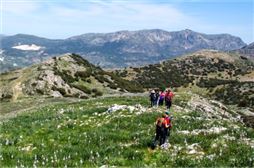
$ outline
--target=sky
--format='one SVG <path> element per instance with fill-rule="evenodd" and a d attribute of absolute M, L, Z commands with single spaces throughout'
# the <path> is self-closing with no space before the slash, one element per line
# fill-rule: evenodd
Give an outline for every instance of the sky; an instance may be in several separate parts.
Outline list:
<path fill-rule="evenodd" d="M 168 31 L 177 31 L 186 29 L 190 29 L 194 31 L 209 34 L 217 34 L 226 33 L 240 37 L 244 42 L 249 43 L 254 42 L 254 0 L 0 0 L 0 34 L 11 35 L 20 33 L 25 34 L 30 34 L 53 39 L 62 39 L 77 35 L 88 33 L 104 33 L 125 30 L 160 29 Z"/>

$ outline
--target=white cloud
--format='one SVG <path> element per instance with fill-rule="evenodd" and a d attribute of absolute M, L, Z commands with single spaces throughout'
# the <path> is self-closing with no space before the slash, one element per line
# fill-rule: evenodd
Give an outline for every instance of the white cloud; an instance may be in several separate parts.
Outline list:
<path fill-rule="evenodd" d="M 102 8 L 98 6 L 90 6 L 88 9 L 84 10 L 80 9 L 76 9 L 65 7 L 52 6 L 49 8 L 49 12 L 50 12 L 54 15 L 62 17 L 68 17 L 66 18 L 76 19 L 84 17 L 89 17 L 96 16 L 100 15 L 104 13 Z"/>
<path fill-rule="evenodd" d="M 25 14 L 32 14 L 32 13 L 37 11 L 40 8 L 40 4 L 38 2 L 28 1 L 4 1 L 2 2 L 3 8 L 3 12 L 7 14 L 11 13 L 12 14 L 20 15 Z"/>
<path fill-rule="evenodd" d="M 253 28 L 245 28 L 249 26 L 245 24 L 239 24 L 239 21 L 234 23 L 210 21 L 212 15 L 208 17 L 202 15 L 202 13 L 189 13 L 183 10 L 179 4 L 172 5 L 163 1 L 165 3 L 157 3 L 154 1 L 150 0 L 150 2 L 143 0 L 132 0 L 132 2 L 123 0 L 88 0 L 64 1 L 49 0 L 45 1 L 27 0 L 23 1 L 19 0 L 4 0 L 3 5 L 3 33 L 7 34 L 24 33 L 38 35 L 53 38 L 64 38 L 89 32 L 111 32 L 121 30 L 128 30 L 149 29 L 154 28 L 163 29 L 171 31 L 176 30 L 181 30 L 186 28 L 205 33 L 229 33 L 240 36 L 253 41 Z M 183 0 L 173 0 L 175 1 L 182 1 Z"/>
<path fill-rule="evenodd" d="M 79 23 L 88 21 L 90 23 L 85 27 L 89 28 L 103 23 L 112 24 L 111 26 L 114 27 L 122 24 L 128 26 L 124 29 L 132 29 L 135 27 L 140 28 L 153 27 L 157 27 L 157 28 L 169 26 L 169 28 L 175 27 L 180 25 L 183 26 L 186 24 L 196 22 L 196 20 L 186 15 L 175 7 L 171 5 L 167 4 L 162 4 L 140 3 L 128 3 L 118 2 L 104 3 L 98 2 L 100 3 L 89 3 L 91 4 L 84 3 L 75 8 L 61 7 L 52 5 L 49 10 L 52 15 L 54 15 L 60 19 L 64 19 L 67 23 L 68 20 L 75 23 L 75 22 Z M 105 30 L 106 25 L 101 25 L 100 28 Z"/>

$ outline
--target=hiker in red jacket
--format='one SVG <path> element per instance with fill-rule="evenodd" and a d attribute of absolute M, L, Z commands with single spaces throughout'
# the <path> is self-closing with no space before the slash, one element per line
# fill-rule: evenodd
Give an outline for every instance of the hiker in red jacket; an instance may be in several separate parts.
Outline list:
<path fill-rule="evenodd" d="M 166 114 L 164 113 L 161 118 L 160 116 L 156 121 L 156 136 L 154 141 L 153 144 L 152 148 L 154 148 L 158 145 L 157 144 L 159 140 L 159 144 L 160 146 L 165 143 L 166 134 L 165 133 L 165 129 L 169 127 L 168 126 L 166 119 L 165 120 Z"/>
<path fill-rule="evenodd" d="M 165 102 L 167 109 L 171 109 L 170 108 L 172 104 L 172 100 L 174 95 L 172 91 L 171 90 L 167 90 L 165 96 Z"/>
<path fill-rule="evenodd" d="M 170 135 L 170 132 L 172 127 L 172 123 L 171 120 L 172 122 L 172 117 L 169 116 L 169 111 L 167 111 L 165 112 L 166 116 L 165 119 L 168 127 L 165 129 L 165 134 L 166 136 L 164 144 L 166 141 L 167 141 Z"/>

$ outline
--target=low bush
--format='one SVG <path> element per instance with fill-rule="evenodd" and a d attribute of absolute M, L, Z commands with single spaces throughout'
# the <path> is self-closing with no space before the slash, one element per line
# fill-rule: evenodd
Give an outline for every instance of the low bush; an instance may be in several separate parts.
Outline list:
<path fill-rule="evenodd" d="M 92 93 L 91 89 L 81 84 L 72 84 L 71 86 L 76 88 L 82 91 L 87 94 L 91 94 Z"/>

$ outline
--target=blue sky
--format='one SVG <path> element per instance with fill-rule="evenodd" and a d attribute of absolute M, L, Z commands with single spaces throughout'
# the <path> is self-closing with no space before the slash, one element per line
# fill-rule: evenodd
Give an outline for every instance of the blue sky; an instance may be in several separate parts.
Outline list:
<path fill-rule="evenodd" d="M 76 35 L 93 32 L 98 32 L 102 33 L 123 30 L 158 29 L 163 29 L 169 31 L 176 31 L 186 29 L 190 29 L 199 32 L 210 34 L 227 33 L 241 37 L 247 43 L 254 42 L 254 4 L 253 0 L 1 0 L 1 34 L 11 35 L 19 33 L 31 34 L 49 38 L 57 38 L 61 39 Z"/>

